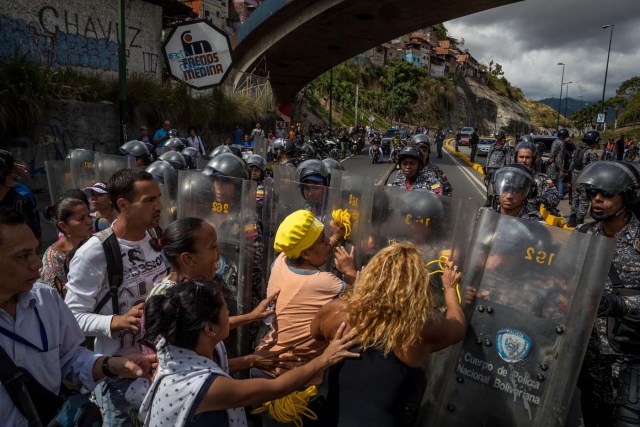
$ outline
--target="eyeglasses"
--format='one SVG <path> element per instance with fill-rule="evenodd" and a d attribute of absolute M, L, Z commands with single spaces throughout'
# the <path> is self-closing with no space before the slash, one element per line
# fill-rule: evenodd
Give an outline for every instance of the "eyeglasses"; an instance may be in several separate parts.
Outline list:
<path fill-rule="evenodd" d="M 599 188 L 591 187 L 585 189 L 586 195 L 590 198 L 594 198 L 599 194 L 600 194 L 605 198 L 612 198 L 618 194 L 616 193 L 612 193 Z"/>

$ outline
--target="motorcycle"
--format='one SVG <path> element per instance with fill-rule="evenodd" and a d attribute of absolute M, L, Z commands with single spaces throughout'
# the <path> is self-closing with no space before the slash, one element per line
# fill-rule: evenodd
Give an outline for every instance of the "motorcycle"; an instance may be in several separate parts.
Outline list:
<path fill-rule="evenodd" d="M 377 144 L 376 144 L 372 146 L 372 164 L 374 164 L 381 163 L 380 159 L 381 155 L 381 150 L 379 145 Z"/>
<path fill-rule="evenodd" d="M 634 145 L 635 146 L 630 146 L 629 148 L 625 149 L 623 156 L 623 160 L 633 162 L 636 158 L 638 154 L 638 147 Z"/>

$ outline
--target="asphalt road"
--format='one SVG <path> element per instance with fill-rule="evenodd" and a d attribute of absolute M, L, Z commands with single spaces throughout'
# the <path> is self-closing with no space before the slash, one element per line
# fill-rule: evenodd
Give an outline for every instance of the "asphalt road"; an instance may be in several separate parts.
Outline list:
<path fill-rule="evenodd" d="M 452 197 L 455 199 L 462 199 L 466 206 L 474 211 L 483 206 L 486 199 L 485 188 L 482 179 L 484 178 L 472 168 L 463 162 L 443 148 L 443 159 L 437 158 L 435 146 L 431 150 L 430 160 L 442 169 L 453 188 L 453 193 Z M 385 182 L 391 182 L 395 173 L 393 169 L 393 165 L 387 162 L 380 164 L 372 164 L 365 149 L 362 154 L 350 157 L 342 161 L 345 169 L 361 175 L 372 177 L 372 184 L 387 178 L 390 172 L 392 172 L 391 177 Z"/>

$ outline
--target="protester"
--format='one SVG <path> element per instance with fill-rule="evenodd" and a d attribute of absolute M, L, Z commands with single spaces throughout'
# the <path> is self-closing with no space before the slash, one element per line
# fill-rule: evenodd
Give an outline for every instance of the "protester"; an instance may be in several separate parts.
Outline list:
<path fill-rule="evenodd" d="M 446 307 L 446 316 L 440 316 L 429 282 L 429 275 L 418 247 L 410 243 L 399 242 L 382 249 L 361 272 L 352 291 L 330 302 L 321 308 L 311 324 L 311 335 L 318 340 L 332 340 L 344 323 L 355 330 L 355 348 L 362 351 L 361 358 L 345 361 L 328 372 L 327 380 L 328 394 L 320 421 L 321 426 L 400 426 L 407 415 L 407 401 L 417 392 L 419 401 L 423 390 L 413 390 L 408 386 L 414 377 L 423 374 L 419 368 L 429 355 L 461 340 L 465 330 L 465 317 L 459 303 L 456 288 L 461 277 L 456 266 L 446 267 L 442 278 Z"/>
<path fill-rule="evenodd" d="M 100 231 L 110 227 L 112 223 L 116 220 L 118 213 L 116 209 L 114 208 L 107 190 L 107 184 L 100 182 L 98 182 L 90 187 L 85 188 L 85 191 L 89 191 L 91 195 L 91 206 L 92 210 L 91 217 L 94 219 L 93 223 L 95 232 Z"/>
<path fill-rule="evenodd" d="M 165 120 L 162 125 L 162 127 L 155 132 L 153 139 L 153 144 L 155 144 L 157 148 L 163 148 L 164 144 L 170 137 L 169 132 L 171 128 L 171 123 L 169 120 Z"/>
<path fill-rule="evenodd" d="M 95 235 L 82 245 L 72 258 L 68 275 L 67 292 L 65 300 L 85 334 L 95 338 L 95 350 L 108 355 L 141 354 L 139 343 L 139 330 L 144 301 L 152 287 L 167 271 L 157 240 L 146 231 L 158 226 L 161 212 L 160 191 L 158 184 L 148 172 L 136 169 L 123 169 L 112 176 L 107 187 L 112 202 L 119 214 L 118 219 L 111 228 Z M 108 379 L 95 390 L 96 400 L 102 410 L 106 425 L 130 426 L 129 411 L 134 408 L 122 397 L 132 380 Z M 115 235 L 118 254 L 122 253 L 121 273 L 108 274 L 108 256 L 115 257 L 113 248 L 107 254 L 102 243 L 106 241 Z M 109 289 L 119 276 L 122 282 L 117 293 L 111 296 Z"/>
<path fill-rule="evenodd" d="M 148 345 L 154 344 L 158 352 L 159 366 L 152 385 L 140 409 L 140 416 L 145 425 L 156 426 L 162 424 L 173 426 L 211 425 L 246 426 L 247 422 L 243 407 L 282 397 L 298 389 L 323 370 L 347 357 L 357 357 L 357 354 L 347 351 L 352 344 L 347 338 L 342 336 L 343 326 L 329 346 L 313 361 L 290 371 L 271 381 L 261 379 L 235 380 L 229 376 L 226 352 L 222 343 L 229 333 L 228 311 L 220 287 L 211 281 L 198 282 L 188 281 L 170 287 L 165 293 L 151 297 L 145 308 L 146 332 L 143 341 Z"/>
<path fill-rule="evenodd" d="M 27 198 L 21 195 L 10 185 L 13 181 L 11 175 L 16 165 L 13 154 L 8 151 L 0 149 L 0 209 L 7 209 L 17 211 L 24 215 L 29 226 L 38 240 L 41 240 L 41 230 L 39 214 L 34 204 Z"/>
<path fill-rule="evenodd" d="M 18 212 L 0 210 L 0 352 L 6 353 L 16 366 L 25 370 L 53 396 L 59 393 L 62 381 L 92 390 L 103 377 L 122 376 L 132 378 L 150 375 L 155 356 L 132 355 L 125 357 L 107 357 L 92 352 L 81 346 L 85 338 L 70 310 L 52 287 L 36 283 L 41 263 L 36 251 L 39 243 L 26 223 L 26 218 Z M 49 424 L 49 419 L 27 420 L 23 414 L 24 406 L 18 408 L 14 402 L 19 399 L 24 404 L 26 396 L 12 398 L 7 390 L 25 390 L 20 386 L 24 377 L 16 376 L 12 386 L 5 384 L 0 389 L 0 415 L 3 425 L 22 427 Z M 43 414 L 54 401 L 34 401 L 30 396 L 31 406 L 35 406 L 39 414 Z"/>
<path fill-rule="evenodd" d="M 196 149 L 202 156 L 206 156 L 206 151 L 203 143 L 201 137 L 197 133 L 197 128 L 193 126 L 188 128 L 189 135 L 186 139 L 186 143 L 187 147 L 191 147 Z"/>
<path fill-rule="evenodd" d="M 83 201 L 71 198 L 66 198 L 61 200 L 54 206 L 47 208 L 44 213 L 46 218 L 55 222 L 57 228 L 62 236 L 45 251 L 42 260 L 43 266 L 40 273 L 40 281 L 55 288 L 61 296 L 65 296 L 65 286 L 67 282 L 67 275 L 65 271 L 65 260 L 68 254 L 76 248 L 78 244 L 89 237 L 94 232 L 93 223 L 87 207 Z"/>

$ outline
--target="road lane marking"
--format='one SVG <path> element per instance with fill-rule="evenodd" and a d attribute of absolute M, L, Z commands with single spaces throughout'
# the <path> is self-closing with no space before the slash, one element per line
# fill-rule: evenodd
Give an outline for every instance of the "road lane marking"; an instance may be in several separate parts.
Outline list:
<path fill-rule="evenodd" d="M 454 160 L 454 162 L 459 164 L 459 168 L 470 180 L 474 187 L 483 198 L 486 198 L 486 188 L 483 182 L 481 181 L 466 168 L 466 163 L 465 163 L 447 150 L 443 150 L 447 155 Z"/>

